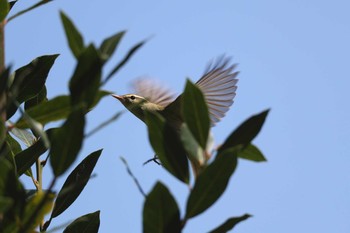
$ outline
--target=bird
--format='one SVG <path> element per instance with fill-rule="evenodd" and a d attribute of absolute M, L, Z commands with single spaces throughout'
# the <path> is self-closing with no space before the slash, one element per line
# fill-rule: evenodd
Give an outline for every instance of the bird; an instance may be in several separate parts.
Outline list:
<path fill-rule="evenodd" d="M 175 98 L 172 92 L 149 79 L 139 79 L 134 84 L 135 93 L 122 95 L 112 94 L 112 96 L 118 100 L 134 115 L 141 120 L 145 122 L 145 111 L 159 112 L 176 131 L 180 131 L 181 126 L 184 121 L 181 114 L 182 94 Z M 202 76 L 195 84 L 202 92 L 208 107 L 211 125 L 212 127 L 223 118 L 233 103 L 236 94 L 239 70 L 236 72 L 237 64 L 230 64 L 231 58 L 222 56 L 209 64 Z"/>

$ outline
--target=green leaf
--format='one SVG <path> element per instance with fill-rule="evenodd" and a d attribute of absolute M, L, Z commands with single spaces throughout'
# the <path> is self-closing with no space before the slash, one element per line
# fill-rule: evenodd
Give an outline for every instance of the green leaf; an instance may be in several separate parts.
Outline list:
<path fill-rule="evenodd" d="M 219 148 L 219 153 L 231 147 L 233 147 L 239 145 L 247 146 L 257 135 L 260 131 L 264 123 L 269 110 L 265 110 L 265 111 L 251 117 L 240 125 L 225 141 L 223 145 Z"/>
<path fill-rule="evenodd" d="M 205 99 L 200 89 L 195 85 L 191 81 L 187 80 L 186 85 L 184 92 L 182 96 L 182 111 L 184 119 L 190 131 L 201 147 L 205 149 L 207 142 L 209 133 L 210 125 L 210 121 L 208 109 Z"/>
<path fill-rule="evenodd" d="M 124 36 L 125 32 L 126 31 L 122 31 L 110 37 L 105 39 L 102 43 L 99 50 L 102 61 L 105 62 L 111 57 L 118 45 L 122 37 Z"/>
<path fill-rule="evenodd" d="M 61 95 L 63 96 L 58 96 L 52 99 L 35 106 L 25 112 L 32 118 L 44 125 L 50 122 L 66 119 L 71 111 L 70 97 L 65 95 Z M 92 108 L 97 105 L 102 98 L 110 94 L 110 92 L 105 91 L 101 90 L 103 91 L 99 91 L 91 107 Z M 20 128 L 29 128 L 28 122 L 27 122 L 23 116 L 15 123 L 15 127 Z"/>
<path fill-rule="evenodd" d="M 204 211 L 217 201 L 222 194 L 225 190 L 227 186 L 229 180 L 235 170 L 237 163 L 237 157 L 235 152 L 236 148 L 233 148 L 217 155 L 214 161 L 199 174 L 194 185 L 187 202 L 186 213 L 186 218 L 190 218 L 196 216 Z"/>
<path fill-rule="evenodd" d="M 240 151 L 238 152 L 237 156 L 240 158 L 252 161 L 258 162 L 262 162 L 266 161 L 266 159 L 262 153 L 257 147 L 252 144 L 249 144 Z"/>
<path fill-rule="evenodd" d="M 30 198 L 26 205 L 24 215 L 24 219 L 23 219 L 25 223 L 29 224 L 27 229 L 31 232 L 35 230 L 39 225 L 46 214 L 50 212 L 52 208 L 53 202 L 55 195 L 52 193 L 47 194 L 43 192 L 38 192 Z M 38 205 L 42 202 L 45 197 L 45 201 L 42 207 L 37 212 Z M 32 216 L 35 215 L 34 219 Z"/>
<path fill-rule="evenodd" d="M 200 146 L 195 138 L 194 138 L 192 134 L 188 128 L 187 124 L 183 124 L 181 127 L 180 134 L 180 138 L 190 160 L 195 164 L 199 166 L 202 166 L 205 162 L 205 153 L 201 146 Z"/>
<path fill-rule="evenodd" d="M 0 0 L 0 22 L 2 22 L 6 17 L 10 9 L 9 4 L 7 0 Z"/>
<path fill-rule="evenodd" d="M 78 59 L 81 53 L 83 52 L 84 48 L 84 43 L 83 38 L 81 34 L 70 19 L 61 11 L 60 14 L 61 20 L 65 31 L 69 46 L 74 56 Z"/>
<path fill-rule="evenodd" d="M 23 14 L 43 5 L 52 1 L 54 0 L 43 0 L 26 9 L 21 11 L 10 17 L 9 17 L 7 21 L 9 22 L 15 18 Z"/>
<path fill-rule="evenodd" d="M 71 173 L 66 180 L 57 197 L 54 208 L 51 215 L 51 219 L 56 217 L 66 210 L 78 197 L 83 190 L 86 185 L 97 162 L 102 151 L 103 150 L 99 150 L 92 153 L 85 158 Z"/>
<path fill-rule="evenodd" d="M 19 143 L 8 133 L 7 132 L 6 139 L 6 143 L 9 155 L 14 158 L 16 154 L 17 154 L 22 151 L 22 149 Z"/>
<path fill-rule="evenodd" d="M 98 233 L 100 222 L 100 211 L 96 211 L 96 212 L 84 215 L 78 218 L 71 223 L 63 232 L 66 233 L 74 233 L 78 232 L 87 233 Z"/>
<path fill-rule="evenodd" d="M 131 48 L 127 54 L 112 70 L 107 76 L 103 82 L 102 85 L 106 84 L 108 80 L 112 78 L 113 75 L 119 71 L 119 69 L 123 67 L 136 51 L 143 46 L 146 41 L 141 41 L 141 42 L 137 44 L 133 47 Z"/>
<path fill-rule="evenodd" d="M 25 110 L 27 111 L 31 108 L 38 105 L 39 104 L 47 101 L 47 90 L 45 85 L 38 94 L 34 97 L 25 102 Z"/>
<path fill-rule="evenodd" d="M 34 144 L 22 151 L 16 154 L 15 159 L 16 164 L 17 168 L 17 175 L 20 176 L 29 169 L 31 168 L 31 167 L 40 156 L 41 155 L 47 151 L 47 149 L 44 143 L 42 138 L 38 138 L 40 139 L 34 143 Z"/>
<path fill-rule="evenodd" d="M 2 214 L 7 211 L 12 207 L 13 203 L 14 202 L 12 198 L 0 196 L 0 214 Z"/>
<path fill-rule="evenodd" d="M 27 65 L 16 70 L 14 80 L 10 88 L 10 91 L 13 96 L 15 101 L 20 104 L 38 95 L 44 86 L 49 72 L 55 61 L 58 56 L 56 53 L 55 55 L 51 55 L 43 56 L 37 58 Z M 11 103 L 7 110 L 7 115 L 8 119 L 16 112 L 17 108 L 16 103 Z"/>
<path fill-rule="evenodd" d="M 83 140 L 85 123 L 85 119 L 84 112 L 83 108 L 78 108 L 73 111 L 63 125 L 63 126 L 53 131 L 51 139 L 50 159 L 54 174 L 57 177 L 64 173 L 75 160 L 81 148 Z"/>
<path fill-rule="evenodd" d="M 11 133 L 19 139 L 28 147 L 30 147 L 34 143 L 36 139 L 34 135 L 28 131 L 26 130 L 14 128 L 12 128 L 11 131 Z"/>
<path fill-rule="evenodd" d="M 230 218 L 222 224 L 213 230 L 208 233 L 225 233 L 233 229 L 236 225 L 242 221 L 243 221 L 252 216 L 248 214 L 245 214 L 245 215 L 238 217 L 234 217 Z"/>
<path fill-rule="evenodd" d="M 166 186 L 159 182 L 157 182 L 151 192 L 147 195 L 144 206 L 143 211 L 143 232 L 146 233 L 162 232 L 173 233 L 177 233 L 181 232 L 181 228 L 180 213 L 178 206 L 174 198 L 169 191 Z"/>
<path fill-rule="evenodd" d="M 150 142 L 154 150 L 162 164 L 164 168 L 181 181 L 188 183 L 189 181 L 189 171 L 187 158 L 186 153 L 180 141 L 179 137 L 172 127 L 167 124 L 164 119 L 159 114 L 148 112 L 146 112 L 146 123 L 148 127 L 148 133 Z"/>
<path fill-rule="evenodd" d="M 96 50 L 93 45 L 90 45 L 82 52 L 79 58 L 77 66 L 69 84 L 70 93 L 71 97 L 71 101 L 72 105 L 76 105 L 81 103 L 85 103 L 87 108 L 91 107 L 91 106 L 96 98 L 99 88 L 101 79 L 101 75 L 102 63 Z"/>

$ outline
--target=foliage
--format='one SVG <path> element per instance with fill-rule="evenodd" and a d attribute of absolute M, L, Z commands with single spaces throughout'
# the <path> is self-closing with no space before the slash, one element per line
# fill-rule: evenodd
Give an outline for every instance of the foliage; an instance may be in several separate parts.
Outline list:
<path fill-rule="evenodd" d="M 16 1 L 0 0 L 0 158 L 0 232 L 33 232 L 38 229 L 42 232 L 49 230 L 52 221 L 71 206 L 86 186 L 102 152 L 101 149 L 92 152 L 79 163 L 67 177 L 63 187 L 56 193 L 53 189 L 58 177 L 62 177 L 77 159 L 85 139 L 89 136 L 85 131 L 87 113 L 99 104 L 100 100 L 111 92 L 101 89 L 127 62 L 132 56 L 146 41 L 142 41 L 131 48 L 123 58 L 103 78 L 102 70 L 116 50 L 125 32 L 118 32 L 104 39 L 100 46 L 85 43 L 83 37 L 68 16 L 60 12 L 61 19 L 70 49 L 77 62 L 73 75 L 69 79 L 69 94 L 61 95 L 48 99 L 45 83 L 56 60 L 60 59 L 59 54 L 46 55 L 35 58 L 27 64 L 13 71 L 10 66 L 6 67 L 4 61 L 3 39 L 7 23 L 28 12 L 51 1 L 44 0 L 9 17 L 11 10 Z M 143 208 L 143 232 L 181 232 L 190 219 L 208 210 L 224 193 L 235 170 L 239 158 L 257 162 L 266 161 L 262 153 L 252 142 L 263 126 L 268 110 L 251 117 L 230 134 L 219 149 L 212 151 L 208 147 L 212 139 L 209 135 L 210 123 L 207 106 L 204 97 L 199 88 L 187 80 L 182 100 L 182 111 L 184 122 L 180 132 L 176 132 L 161 115 L 149 111 L 146 115 L 146 121 L 150 142 L 162 165 L 166 170 L 184 184 L 191 187 L 187 200 L 185 213 L 181 214 L 174 196 L 164 184 L 158 181 L 146 197 Z M 98 232 L 100 221 L 98 211 L 79 217 L 65 228 L 64 232 Z M 251 215 L 245 214 L 238 217 L 231 217 L 210 232 L 226 232 L 234 228 L 236 224 L 247 219 Z M 52 170 L 54 175 L 48 187 L 44 189 L 42 185 L 42 171 L 48 167 Z M 20 180 L 24 174 L 32 179 L 35 190 L 25 190 Z M 117 119 L 120 113 L 116 113 L 109 121 L 100 124 L 100 128 Z M 15 123 L 12 119 L 16 112 L 21 116 Z M 58 127 L 46 127 L 55 121 Z M 44 218 L 49 214 L 50 218 L 45 223 Z M 190 171 L 191 165 L 193 170 L 193 180 Z"/>

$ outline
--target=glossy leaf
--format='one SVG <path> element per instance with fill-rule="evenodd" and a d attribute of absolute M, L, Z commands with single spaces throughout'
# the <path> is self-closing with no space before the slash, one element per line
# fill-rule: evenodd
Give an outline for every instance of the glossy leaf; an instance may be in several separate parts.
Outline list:
<path fill-rule="evenodd" d="M 43 102 L 47 101 L 47 90 L 45 85 L 38 94 L 34 97 L 25 102 L 25 110 L 27 111 L 31 108 L 38 105 Z"/>
<path fill-rule="evenodd" d="M 105 39 L 102 43 L 99 50 L 102 61 L 105 62 L 111 57 L 118 45 L 122 37 L 124 36 L 125 32 L 126 31 L 122 31 L 110 37 Z"/>
<path fill-rule="evenodd" d="M 237 159 L 236 154 L 233 150 L 237 148 L 233 148 L 217 155 L 214 161 L 199 174 L 194 185 L 187 202 L 186 213 L 186 218 L 190 218 L 196 216 L 204 211 L 217 201 L 222 194 L 225 190 L 227 186 L 228 182 L 232 175 L 235 170 L 237 163 Z"/>
<path fill-rule="evenodd" d="M 152 190 L 147 196 L 145 202 L 143 210 L 143 232 L 146 233 L 162 232 L 173 233 L 180 233 L 181 229 L 180 212 L 177 204 L 174 198 L 169 191 L 166 186 L 159 182 L 158 181 Z"/>
<path fill-rule="evenodd" d="M 11 133 L 19 139 L 28 147 L 32 145 L 35 141 L 36 139 L 34 135 L 28 131 L 26 130 L 16 128 L 12 128 L 11 131 Z"/>
<path fill-rule="evenodd" d="M 237 156 L 240 158 L 252 161 L 258 162 L 262 162 L 266 161 L 266 159 L 262 153 L 257 147 L 252 144 L 249 144 L 240 151 L 238 152 Z"/>
<path fill-rule="evenodd" d="M 131 48 L 127 54 L 112 70 L 107 76 L 103 82 L 103 84 L 107 84 L 105 83 L 115 74 L 119 71 L 119 69 L 123 67 L 136 51 L 143 46 L 146 41 L 141 41 L 141 42 L 137 44 L 133 47 Z"/>
<path fill-rule="evenodd" d="M 102 63 L 100 59 L 99 55 L 93 45 L 90 45 L 83 51 L 79 57 L 78 63 L 73 75 L 70 81 L 69 85 L 71 100 L 72 105 L 76 105 L 81 103 L 85 103 L 87 108 L 90 108 L 95 100 L 100 86 L 101 76 Z"/>
<path fill-rule="evenodd" d="M 187 79 L 185 90 L 182 96 L 182 111 L 184 120 L 192 134 L 201 147 L 205 149 L 207 142 L 209 133 L 210 125 L 210 121 L 208 109 L 204 96 L 198 87 L 192 83 Z"/>
<path fill-rule="evenodd" d="M 0 22 L 2 22 L 6 17 L 10 9 L 10 8 L 9 4 L 7 0 L 0 0 Z"/>
<path fill-rule="evenodd" d="M 260 131 L 264 123 L 269 110 L 265 110 L 265 111 L 251 117 L 240 125 L 225 141 L 223 145 L 219 148 L 219 152 L 221 152 L 231 147 L 233 147 L 239 145 L 247 146 L 257 135 Z"/>
<path fill-rule="evenodd" d="M 86 185 L 97 162 L 102 151 L 103 150 L 99 150 L 92 153 L 85 158 L 71 173 L 66 180 L 57 197 L 54 208 L 51 215 L 51 218 L 55 218 L 67 209 L 78 197 L 83 190 Z"/>
<path fill-rule="evenodd" d="M 39 225 L 46 214 L 50 212 L 52 208 L 53 202 L 55 195 L 52 193 L 47 194 L 43 192 L 38 192 L 30 198 L 27 203 L 25 208 L 24 217 L 23 222 L 24 220 L 24 225 L 27 225 L 27 229 L 30 232 L 34 231 Z M 43 204 L 42 208 L 41 208 L 37 210 L 38 206 L 43 200 L 45 197 L 45 201 Z"/>
<path fill-rule="evenodd" d="M 98 233 L 100 222 L 100 211 L 96 211 L 96 212 L 84 215 L 78 218 L 71 223 L 63 232 L 64 233 L 74 233 L 78 232 L 85 233 Z"/>
<path fill-rule="evenodd" d="M 58 96 L 48 101 L 43 102 L 36 106 L 29 109 L 26 113 L 32 118 L 44 125 L 50 122 L 66 119 L 71 111 L 70 97 L 65 95 L 61 95 L 63 96 Z M 110 94 L 110 92 L 105 91 L 101 90 L 103 91 L 99 91 L 91 107 L 92 108 L 97 105 L 102 98 Z M 20 128 L 29 128 L 28 122 L 27 122 L 23 116 L 15 123 L 15 127 Z"/>
<path fill-rule="evenodd" d="M 55 176 L 59 176 L 65 172 L 75 160 L 81 148 L 82 143 L 84 134 L 85 120 L 84 112 L 83 108 L 78 108 L 71 113 L 68 118 L 63 125 L 63 126 L 53 131 L 52 134 L 50 156 L 51 165 Z"/>
<path fill-rule="evenodd" d="M 39 140 L 34 143 L 34 144 L 22 151 L 17 154 L 16 153 L 15 160 L 17 168 L 17 175 L 20 176 L 29 169 L 31 168 L 31 167 L 40 156 L 41 155 L 47 151 L 47 149 L 44 143 L 42 138 L 39 139 Z"/>
<path fill-rule="evenodd" d="M 61 11 L 60 14 L 61 20 L 65 31 L 69 46 L 75 58 L 79 58 L 80 54 L 83 52 L 84 48 L 84 43 L 82 35 L 80 33 L 71 20 Z"/>
<path fill-rule="evenodd" d="M 54 0 L 41 0 L 41 1 L 28 8 L 24 10 L 20 11 L 14 15 L 8 18 L 7 22 L 8 20 L 8 22 L 19 16 L 32 10 L 38 8 L 36 7 L 40 7 L 40 6 L 50 2 Z"/>
<path fill-rule="evenodd" d="M 231 230 L 239 223 L 251 217 L 251 215 L 247 214 L 244 215 L 239 217 L 234 217 L 230 218 L 222 224 L 213 230 L 212 230 L 208 233 L 226 233 Z"/>
<path fill-rule="evenodd" d="M 189 181 L 189 171 L 186 153 L 180 141 L 179 137 L 175 131 L 171 128 L 159 114 L 148 112 L 150 113 L 146 113 L 146 123 L 148 127 L 148 133 L 150 142 L 154 150 L 162 164 L 164 168 L 181 181 L 188 183 Z"/>
<path fill-rule="evenodd" d="M 15 75 L 14 80 L 10 88 L 11 92 L 18 104 L 20 104 L 36 96 L 41 91 L 44 86 L 49 72 L 55 61 L 58 56 L 57 54 L 53 55 L 49 55 L 43 56 L 37 58 L 27 65 L 20 68 L 15 71 Z M 9 118 L 16 112 L 17 108 L 16 103 L 11 103 L 7 110 L 7 117 Z"/>

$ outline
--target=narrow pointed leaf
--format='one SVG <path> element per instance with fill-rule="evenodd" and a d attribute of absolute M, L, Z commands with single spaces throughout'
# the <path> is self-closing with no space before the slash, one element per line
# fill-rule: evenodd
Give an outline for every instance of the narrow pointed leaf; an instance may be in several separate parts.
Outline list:
<path fill-rule="evenodd" d="M 262 153 L 257 147 L 252 144 L 249 144 L 240 151 L 238 152 L 237 156 L 240 158 L 256 162 L 262 162 L 266 161 L 266 159 Z"/>
<path fill-rule="evenodd" d="M 101 55 L 101 59 L 105 62 L 111 57 L 118 45 L 122 37 L 124 36 L 125 32 L 126 31 L 122 31 L 110 37 L 105 39 L 102 43 L 99 50 Z"/>
<path fill-rule="evenodd" d="M 78 197 L 83 190 L 90 178 L 92 172 L 98 160 L 102 150 L 99 150 L 92 153 L 85 158 L 71 173 L 66 180 L 57 197 L 54 208 L 51 215 L 51 218 L 55 218 L 67 209 Z"/>
<path fill-rule="evenodd" d="M 63 232 L 64 233 L 74 233 L 78 232 L 85 233 L 98 233 L 100 222 L 100 211 L 96 211 L 96 212 L 84 215 L 78 218 L 71 223 Z"/>
<path fill-rule="evenodd" d="M 233 132 L 231 134 L 225 141 L 223 145 L 219 148 L 219 152 L 221 152 L 227 149 L 228 148 L 233 147 L 237 145 L 241 145 L 246 146 L 255 138 L 260 131 L 264 123 L 269 110 L 265 110 L 265 111 L 251 117 L 244 122 Z"/>
<path fill-rule="evenodd" d="M 53 131 L 51 139 L 50 160 L 53 170 L 55 177 L 59 176 L 65 172 L 75 160 L 81 148 L 84 134 L 85 121 L 84 110 L 83 108 L 78 108 L 71 113 L 68 118 L 63 125 L 63 126 Z"/>
<path fill-rule="evenodd" d="M 218 154 L 214 161 L 207 167 L 203 170 L 197 178 L 193 188 L 191 192 L 187 202 L 186 213 L 186 218 L 190 218 L 195 216 L 203 212 L 218 200 L 225 190 L 227 186 L 228 182 L 232 175 L 235 170 L 237 164 L 237 160 L 236 153 L 233 151 L 230 151 L 236 149 L 234 148 Z"/>
<path fill-rule="evenodd" d="M 62 23 L 64 27 L 69 46 L 75 58 L 78 58 L 84 49 L 84 43 L 83 38 L 78 30 L 70 19 L 62 12 L 60 12 L 60 15 Z"/>
<path fill-rule="evenodd" d="M 43 139 L 40 138 L 39 140 L 34 143 L 34 144 L 22 151 L 16 154 L 15 159 L 16 164 L 17 168 L 17 175 L 20 176 L 30 168 L 40 156 L 41 155 L 47 151 L 47 149 L 44 144 Z"/>
<path fill-rule="evenodd" d="M 205 99 L 202 93 L 199 88 L 188 80 L 187 79 L 185 90 L 183 94 L 182 101 L 182 111 L 184 119 L 189 129 L 194 137 L 202 148 L 206 148 L 209 133 L 210 125 L 210 121 L 208 109 Z"/>
<path fill-rule="evenodd" d="M 44 86 L 49 72 L 55 61 L 58 56 L 57 54 L 53 55 L 49 55 L 43 56 L 37 58 L 27 65 L 20 68 L 15 71 L 15 75 L 14 80 L 10 88 L 11 93 L 14 97 L 16 102 L 20 104 L 36 96 L 41 91 Z M 7 115 L 8 119 L 15 113 L 18 107 L 16 103 L 11 103 L 7 110 Z"/>
<path fill-rule="evenodd" d="M 230 218 L 222 224 L 213 230 L 212 230 L 208 233 L 226 233 L 231 230 L 239 223 L 251 217 L 251 215 L 247 214 L 244 215 L 239 217 L 234 217 Z"/>
<path fill-rule="evenodd" d="M 6 17 L 10 9 L 10 8 L 9 4 L 7 0 L 0 0 L 0 22 L 2 22 Z"/>
<path fill-rule="evenodd" d="M 119 69 L 123 67 L 136 51 L 143 46 L 146 41 L 141 41 L 141 42 L 137 44 L 133 47 L 131 48 L 127 54 L 112 70 L 107 76 L 103 82 L 103 84 L 107 84 L 106 83 L 113 75 L 119 71 Z"/>
<path fill-rule="evenodd" d="M 100 86 L 101 76 L 102 62 L 97 51 L 92 44 L 83 51 L 79 57 L 78 63 L 73 75 L 70 81 L 69 85 L 71 100 L 72 105 L 76 105 L 82 103 L 86 104 L 87 109 L 91 107 L 95 100 Z"/>
<path fill-rule="evenodd" d="M 159 182 L 158 181 L 152 190 L 147 196 L 145 202 L 143 210 L 143 232 L 146 233 L 160 232 L 175 233 L 180 233 L 181 229 L 180 212 L 177 204 L 174 198 L 169 191 L 166 186 Z"/>
<path fill-rule="evenodd" d="M 151 113 L 146 113 L 146 123 L 148 127 L 149 140 L 154 150 L 161 162 L 164 168 L 181 181 L 188 183 L 189 181 L 189 171 L 187 158 L 186 153 L 176 132 L 165 121 L 159 114 Z"/>
<path fill-rule="evenodd" d="M 26 9 L 21 11 L 10 17 L 9 17 L 7 21 L 9 22 L 10 21 L 19 16 L 32 10 L 38 8 L 36 7 L 40 7 L 40 6 L 50 2 L 54 0 L 43 0 Z M 14 2 L 16 2 L 15 0 Z"/>

